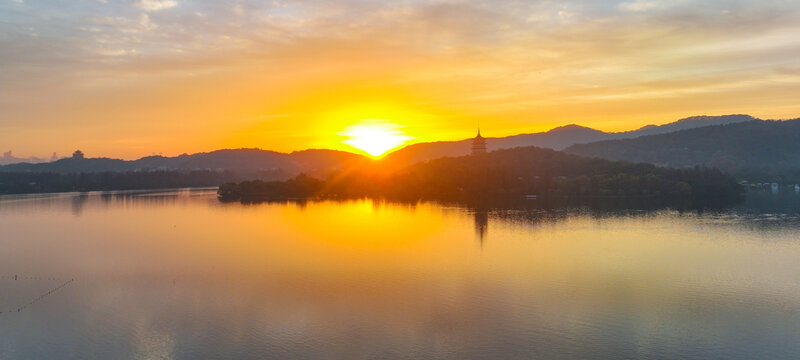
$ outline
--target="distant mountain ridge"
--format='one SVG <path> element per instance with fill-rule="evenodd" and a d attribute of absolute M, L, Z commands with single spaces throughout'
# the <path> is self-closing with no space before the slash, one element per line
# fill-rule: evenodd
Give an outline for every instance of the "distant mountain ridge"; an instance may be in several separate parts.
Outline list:
<path fill-rule="evenodd" d="M 573 145 L 600 141 L 633 138 L 641 136 L 660 134 L 700 127 L 760 120 L 749 115 L 735 114 L 719 116 L 698 116 L 686 118 L 670 123 L 658 126 L 654 125 L 648 125 L 636 130 L 621 132 L 606 132 L 574 124 L 558 127 L 545 132 L 526 134 L 522 134 L 499 138 L 486 138 L 488 151 L 517 147 L 532 146 L 561 150 Z M 400 168 L 418 162 L 443 157 L 453 157 L 466 155 L 470 153 L 471 139 L 456 141 L 447 141 L 411 144 L 386 156 L 383 161 L 389 163 L 395 168 Z"/>
<path fill-rule="evenodd" d="M 41 158 L 33 156 L 25 158 L 20 158 L 14 156 L 11 150 L 10 150 L 3 153 L 0 157 L 0 166 L 5 165 L 25 162 L 30 163 L 39 163 L 58 160 L 60 158 L 54 152 L 49 159 Z"/>
<path fill-rule="evenodd" d="M 263 179 L 286 179 L 302 172 L 319 177 L 354 166 L 363 161 L 369 161 L 366 157 L 343 151 L 316 149 L 284 153 L 266 150 L 245 148 L 241 149 L 226 149 L 194 154 L 183 154 L 175 157 L 149 156 L 134 160 L 126 160 L 106 158 L 65 158 L 45 163 L 19 163 L 0 166 L 0 172 L 34 172 L 77 173 L 172 170 L 225 170 L 250 174 Z M 632 138 L 640 136 L 660 134 L 712 125 L 729 124 L 760 120 L 747 115 L 726 115 L 722 116 L 699 116 L 682 119 L 675 122 L 659 126 L 649 125 L 633 131 L 610 133 L 572 124 L 558 127 L 542 133 L 522 134 L 499 138 L 485 138 L 489 151 L 510 148 L 532 146 L 561 150 L 576 144 Z M 389 154 L 381 160 L 385 171 L 398 170 L 415 163 L 443 157 L 456 157 L 470 154 L 471 138 L 459 141 L 447 141 L 412 144 Z"/>
<path fill-rule="evenodd" d="M 732 173 L 743 179 L 769 181 L 800 181 L 800 119 L 777 121 L 751 121 L 693 128 L 663 134 L 644 136 L 632 139 L 608 140 L 571 146 L 563 151 L 577 155 L 635 162 L 643 162 L 672 167 L 679 167 L 700 165 L 718 168 Z"/>
<path fill-rule="evenodd" d="M 633 131 L 618 133 L 619 134 L 631 134 L 635 137 L 661 134 L 700 127 L 738 123 L 757 120 L 762 120 L 749 115 L 737 114 L 732 115 L 716 116 L 697 116 L 685 118 L 674 122 L 661 125 L 648 125 Z"/>
<path fill-rule="evenodd" d="M 78 173 L 170 170 L 225 170 L 246 173 L 259 173 L 264 178 L 288 178 L 302 172 L 323 176 L 328 173 L 341 170 L 366 160 L 363 156 L 343 151 L 316 149 L 285 153 L 266 150 L 246 149 L 224 149 L 205 153 L 185 154 L 173 157 L 150 156 L 131 161 L 107 158 L 82 158 L 78 157 L 66 158 L 47 163 L 22 163 L 0 166 L 1 172 L 33 172 Z"/>

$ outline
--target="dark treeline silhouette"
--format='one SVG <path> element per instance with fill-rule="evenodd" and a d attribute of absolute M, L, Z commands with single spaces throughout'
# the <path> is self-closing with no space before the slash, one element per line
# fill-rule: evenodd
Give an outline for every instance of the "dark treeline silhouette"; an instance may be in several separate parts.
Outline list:
<path fill-rule="evenodd" d="M 139 172 L 106 172 L 61 174 L 57 173 L 6 173 L 0 172 L 0 194 L 13 194 L 59 192 L 114 190 L 124 190 L 216 186 L 223 182 L 238 181 L 242 179 L 232 172 L 226 171 L 161 171 Z"/>
<path fill-rule="evenodd" d="M 536 196 L 537 201 L 580 203 L 606 199 L 686 207 L 720 207 L 742 201 L 743 189 L 734 179 L 718 170 L 700 167 L 685 169 L 670 169 L 647 164 L 638 164 L 587 158 L 533 146 L 495 151 L 484 155 L 443 158 L 417 164 L 390 175 L 382 173 L 379 166 L 336 174 L 323 181 L 302 174 L 288 181 L 251 181 L 223 184 L 219 189 L 220 200 L 256 201 L 316 197 L 348 198 L 359 197 L 378 197 L 401 200 L 423 199 L 470 202 L 485 199 L 516 199 Z"/>

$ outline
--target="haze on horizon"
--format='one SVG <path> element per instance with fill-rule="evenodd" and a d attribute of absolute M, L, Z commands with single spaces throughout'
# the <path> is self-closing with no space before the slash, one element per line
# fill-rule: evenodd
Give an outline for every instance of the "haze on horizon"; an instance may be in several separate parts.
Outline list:
<path fill-rule="evenodd" d="M 0 144 L 20 156 L 48 156 L 54 151 L 65 156 L 78 147 L 93 156 L 135 158 L 160 152 L 166 155 L 235 147 L 255 147 L 283 151 L 318 148 L 350 149 L 343 134 L 367 118 L 388 122 L 412 142 L 472 137 L 479 124 L 487 137 L 541 131 L 572 122 L 611 132 L 673 121 L 686 116 L 744 113 L 765 119 L 800 116 L 800 3 L 793 1 L 705 1 L 669 0 L 579 1 L 356 1 L 231 1 L 139 0 L 56 1 L 0 0 Z"/>

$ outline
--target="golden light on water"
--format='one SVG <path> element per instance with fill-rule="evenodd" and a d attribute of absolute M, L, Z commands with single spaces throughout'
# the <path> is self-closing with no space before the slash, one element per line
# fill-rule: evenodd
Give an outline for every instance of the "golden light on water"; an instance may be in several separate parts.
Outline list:
<path fill-rule="evenodd" d="M 366 119 L 356 124 L 348 127 L 339 134 L 348 138 L 342 142 L 375 157 L 379 157 L 388 151 L 401 146 L 407 141 L 412 139 L 401 130 L 399 125 L 394 124 L 387 120 Z"/>

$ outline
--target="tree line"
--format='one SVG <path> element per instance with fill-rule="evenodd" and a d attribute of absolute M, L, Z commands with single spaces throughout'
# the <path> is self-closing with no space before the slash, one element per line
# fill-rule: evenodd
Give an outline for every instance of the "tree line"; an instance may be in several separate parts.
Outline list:
<path fill-rule="evenodd" d="M 653 202 L 675 202 L 694 207 L 710 207 L 725 206 L 743 200 L 743 189 L 732 177 L 718 170 L 704 167 L 674 169 L 645 164 L 639 164 L 581 157 L 552 150 L 533 147 L 524 147 L 496 151 L 481 155 L 438 159 L 416 164 L 396 173 L 383 173 L 379 164 L 338 173 L 322 181 L 302 174 L 288 181 L 247 181 L 239 183 L 229 182 L 220 186 L 218 193 L 221 200 L 257 201 L 315 197 L 347 198 L 358 197 L 379 197 L 401 200 L 425 199 L 467 201 L 484 198 L 517 198 L 525 196 L 543 199 L 565 199 L 581 202 L 603 199 L 648 199 Z"/>
<path fill-rule="evenodd" d="M 199 170 L 195 171 L 141 171 L 74 173 L 68 173 L 0 172 L 0 194 L 14 194 L 60 192 L 89 191 L 123 190 L 192 187 L 206 187 L 217 186 L 221 183 L 242 180 L 235 173 L 227 171 L 220 172 L 214 171 Z"/>

